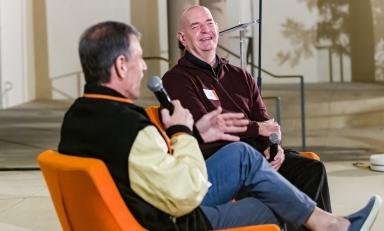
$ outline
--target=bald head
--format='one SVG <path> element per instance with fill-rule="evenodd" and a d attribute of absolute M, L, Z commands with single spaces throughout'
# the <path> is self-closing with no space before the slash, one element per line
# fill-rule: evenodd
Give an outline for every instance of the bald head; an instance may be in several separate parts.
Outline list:
<path fill-rule="evenodd" d="M 206 7 L 195 5 L 186 9 L 182 14 L 180 20 L 180 29 L 177 35 L 179 40 L 188 52 L 205 62 L 212 65 L 214 63 L 216 55 L 216 49 L 218 41 L 218 29 L 217 25 L 214 20 L 210 11 Z"/>
<path fill-rule="evenodd" d="M 198 5 L 194 5 L 185 9 L 181 15 L 179 25 L 179 30 L 183 30 L 190 25 L 190 20 L 194 15 L 204 13 L 209 16 L 212 20 L 213 22 L 213 18 L 211 13 L 209 9 L 203 6 Z"/>

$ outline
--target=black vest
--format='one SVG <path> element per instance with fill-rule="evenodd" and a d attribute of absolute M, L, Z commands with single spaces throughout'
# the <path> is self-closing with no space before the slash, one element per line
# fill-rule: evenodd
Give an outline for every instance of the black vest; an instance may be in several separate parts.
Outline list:
<path fill-rule="evenodd" d="M 211 225 L 201 210 L 197 208 L 190 213 L 175 220 L 169 215 L 156 208 L 139 197 L 131 188 L 129 183 L 128 168 L 128 156 L 136 136 L 140 130 L 147 126 L 152 124 L 143 109 L 133 104 L 103 99 L 92 99 L 83 97 L 76 100 L 65 115 L 61 130 L 61 137 L 58 150 L 62 153 L 79 156 L 97 158 L 103 160 L 107 166 L 127 206 L 139 223 L 144 227 L 150 230 L 159 230 L 163 231 L 180 230 L 185 230 L 198 231 L 211 229 Z M 85 90 L 86 93 L 100 94 L 122 97 L 121 95 L 111 89 L 99 86 L 86 85 Z"/>

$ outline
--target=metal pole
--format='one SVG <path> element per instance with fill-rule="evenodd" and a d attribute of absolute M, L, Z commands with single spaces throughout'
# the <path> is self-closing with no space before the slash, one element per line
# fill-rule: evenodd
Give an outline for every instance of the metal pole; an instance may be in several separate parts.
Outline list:
<path fill-rule="evenodd" d="M 246 57 L 247 57 L 247 64 L 248 62 L 248 58 L 250 55 L 251 61 L 250 59 L 251 67 L 251 72 L 252 76 L 255 76 L 255 70 L 254 66 L 255 66 L 254 54 L 254 50 L 253 48 L 254 46 L 253 41 L 254 43 L 253 37 L 249 37 L 251 38 L 248 38 L 248 49 Z"/>
<path fill-rule="evenodd" d="M 330 46 L 328 49 L 329 65 L 329 75 L 330 83 L 334 82 L 333 81 L 333 66 L 332 53 L 332 49 Z"/>
<path fill-rule="evenodd" d="M 243 30 L 240 30 L 240 66 L 241 68 L 245 68 L 244 61 L 244 46 L 245 38 L 244 40 L 245 36 L 245 29 L 241 29 Z"/>
<path fill-rule="evenodd" d="M 344 82 L 344 78 L 343 63 L 343 54 L 340 48 L 339 50 L 339 60 L 340 76 L 340 82 Z"/>
<path fill-rule="evenodd" d="M 300 84 L 301 108 L 301 119 L 302 137 L 302 151 L 305 151 L 306 149 L 306 132 L 305 115 L 305 101 L 304 103 L 305 98 L 304 93 L 305 95 L 304 88 L 304 80 L 303 76 L 300 76 Z"/>
<path fill-rule="evenodd" d="M 261 70 L 262 66 L 261 65 L 261 51 L 262 45 L 261 47 L 262 41 L 262 0 L 259 0 L 259 17 L 258 21 L 259 25 L 258 45 L 258 71 L 257 84 L 261 95 L 261 84 L 262 86 Z"/>
<path fill-rule="evenodd" d="M 276 99 L 275 104 L 275 108 L 276 120 L 280 126 L 281 124 L 281 100 L 279 96 L 277 96 Z"/>

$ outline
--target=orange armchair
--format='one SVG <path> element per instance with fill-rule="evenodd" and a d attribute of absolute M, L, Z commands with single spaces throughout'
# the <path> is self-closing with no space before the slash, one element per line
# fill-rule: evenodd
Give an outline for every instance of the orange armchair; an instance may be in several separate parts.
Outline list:
<path fill-rule="evenodd" d="M 87 231 L 91 230 L 106 231 L 140 231 L 147 230 L 138 223 L 129 210 L 122 198 L 105 164 L 100 160 L 93 158 L 89 158 L 64 155 L 52 150 L 48 150 L 38 155 L 38 162 L 46 182 L 58 216 L 62 227 L 64 231 Z M 277 225 L 257 225 L 245 227 L 229 229 L 224 229 L 227 231 L 281 231 Z"/>
<path fill-rule="evenodd" d="M 299 152 L 299 155 L 304 157 L 320 161 L 320 159 L 319 155 L 314 152 L 302 151 L 304 152 Z"/>
<path fill-rule="evenodd" d="M 273 224 L 265 224 L 267 225 L 262 225 L 250 226 L 235 228 L 226 229 L 218 230 L 219 231 L 278 231 L 282 230 L 277 225 Z"/>
<path fill-rule="evenodd" d="M 104 163 L 100 160 L 92 158 L 87 158 L 63 155 L 51 150 L 41 153 L 38 157 L 38 162 L 47 184 L 58 216 L 62 227 L 64 231 L 87 231 L 91 230 L 126 231 L 141 231 L 145 230 L 135 219 L 125 204 Z"/>

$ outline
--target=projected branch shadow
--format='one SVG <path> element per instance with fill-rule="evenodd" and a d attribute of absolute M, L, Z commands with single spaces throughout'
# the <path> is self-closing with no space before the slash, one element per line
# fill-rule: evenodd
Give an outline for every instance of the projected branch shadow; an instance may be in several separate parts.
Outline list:
<path fill-rule="evenodd" d="M 326 49 L 329 53 L 328 58 L 338 57 L 341 71 L 344 65 L 343 57 L 349 58 L 351 62 L 351 75 L 352 81 L 367 81 L 384 80 L 384 29 L 381 24 L 384 20 L 384 0 L 359 1 L 339 0 L 297 0 L 304 3 L 310 12 L 318 11 L 318 19 L 315 24 L 307 26 L 303 23 L 290 18 L 286 19 L 282 26 L 281 32 L 284 38 L 288 39 L 292 46 L 291 49 L 279 51 L 277 54 L 277 59 L 281 65 L 286 64 L 292 67 L 299 65 L 301 61 L 310 58 L 315 54 L 315 50 Z M 328 67 L 332 69 L 332 62 Z"/>

